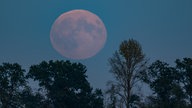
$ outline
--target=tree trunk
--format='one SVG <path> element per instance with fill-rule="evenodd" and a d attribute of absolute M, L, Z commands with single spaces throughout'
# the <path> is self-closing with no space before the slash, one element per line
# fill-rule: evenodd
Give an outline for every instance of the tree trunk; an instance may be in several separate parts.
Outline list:
<path fill-rule="evenodd" d="M 126 108 L 129 108 L 130 100 L 130 95 L 131 97 L 130 93 L 131 89 L 130 80 L 129 78 L 128 80 L 127 84 L 128 82 L 127 93 L 127 99 Z"/>

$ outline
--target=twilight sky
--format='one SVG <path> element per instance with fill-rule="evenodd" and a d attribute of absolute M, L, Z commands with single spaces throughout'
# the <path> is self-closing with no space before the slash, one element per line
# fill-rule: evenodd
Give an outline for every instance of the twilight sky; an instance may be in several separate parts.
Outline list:
<path fill-rule="evenodd" d="M 17 62 L 23 66 L 23 68 L 27 68 L 31 65 L 40 63 L 43 60 L 67 60 L 53 49 L 50 40 L 50 30 L 52 25 L 56 18 L 64 12 L 76 9 L 84 9 L 94 13 L 100 17 L 106 26 L 108 36 L 104 48 L 94 57 L 84 60 L 70 60 L 73 62 L 80 62 L 87 66 L 88 72 L 87 70 L 88 80 L 94 88 L 100 88 L 105 89 L 106 81 L 111 80 L 112 76 L 109 72 L 108 58 L 116 51 L 122 41 L 131 38 L 138 40 L 142 46 L 144 52 L 151 62 L 158 59 L 171 63 L 177 58 L 192 57 L 192 0 L 1 0 L 0 3 L 0 64 L 3 62 Z"/>

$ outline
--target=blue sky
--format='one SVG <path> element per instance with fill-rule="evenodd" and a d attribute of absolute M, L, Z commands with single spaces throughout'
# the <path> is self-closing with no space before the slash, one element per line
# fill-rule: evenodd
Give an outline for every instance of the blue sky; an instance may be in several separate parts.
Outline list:
<path fill-rule="evenodd" d="M 75 9 L 83 9 L 91 11 L 100 17 L 105 24 L 108 36 L 104 48 L 95 56 L 89 59 L 83 60 L 71 60 L 74 62 L 80 62 L 87 66 L 88 72 L 87 70 L 88 79 L 92 86 L 105 89 L 106 81 L 111 80 L 112 76 L 109 72 L 108 58 L 118 49 L 120 43 L 124 40 L 131 38 L 138 40 L 142 46 L 144 52 L 151 62 L 158 59 L 171 63 L 177 58 L 192 57 L 192 6 L 192 0 L 1 0 L 0 3 L 0 63 L 5 62 L 17 62 L 27 69 L 31 65 L 40 63 L 43 60 L 68 60 L 56 52 L 51 45 L 49 37 L 51 27 L 56 18 L 63 13 Z"/>

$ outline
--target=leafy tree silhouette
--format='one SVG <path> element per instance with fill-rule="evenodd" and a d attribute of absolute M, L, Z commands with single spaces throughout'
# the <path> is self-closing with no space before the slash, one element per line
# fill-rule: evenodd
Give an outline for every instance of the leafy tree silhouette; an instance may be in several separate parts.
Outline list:
<path fill-rule="evenodd" d="M 180 76 L 176 68 L 169 66 L 170 65 L 166 63 L 159 60 L 157 60 L 150 66 L 145 76 L 144 80 L 150 87 L 153 91 L 154 92 L 154 96 L 150 96 L 149 100 L 150 99 L 153 105 L 151 105 L 155 108 L 159 108 L 157 107 L 164 108 L 183 108 L 185 105 L 185 99 L 184 101 L 185 96 L 183 91 L 180 85 Z"/>
<path fill-rule="evenodd" d="M 190 102 L 191 108 L 192 106 L 192 59 L 190 58 L 183 58 L 183 60 L 177 59 L 176 62 L 176 67 L 180 74 L 182 84 L 184 85 L 185 92 Z"/>
<path fill-rule="evenodd" d="M 25 88 L 26 84 L 24 73 L 25 71 L 26 70 L 22 69 L 20 65 L 16 63 L 12 64 L 8 63 L 2 63 L 4 64 L 0 65 L 0 101 L 2 105 L 0 106 L 3 108 L 15 108 L 22 107 L 21 101 L 19 101 L 23 99 L 22 98 L 21 94 L 23 89 Z"/>
<path fill-rule="evenodd" d="M 39 81 L 39 86 L 45 91 L 45 95 L 47 102 L 48 106 L 53 106 L 57 108 L 102 108 L 103 106 L 103 98 L 101 90 L 97 90 L 93 93 L 89 83 L 86 78 L 88 77 L 85 75 L 86 71 L 86 67 L 80 63 L 72 63 L 69 61 L 50 61 L 48 62 L 44 61 L 40 63 L 41 64 L 31 66 L 28 74 L 27 77 Z"/>

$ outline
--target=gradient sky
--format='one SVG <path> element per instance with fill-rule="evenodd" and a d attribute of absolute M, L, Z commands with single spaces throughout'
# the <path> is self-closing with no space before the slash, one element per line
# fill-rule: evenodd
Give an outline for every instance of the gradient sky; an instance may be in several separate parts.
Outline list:
<path fill-rule="evenodd" d="M 56 52 L 52 47 L 49 36 L 51 27 L 56 18 L 63 13 L 75 9 L 83 9 L 88 10 L 98 15 L 102 20 L 104 22 L 107 29 L 108 36 L 107 41 L 103 49 L 95 56 L 89 59 L 83 60 L 71 60 L 74 62 L 80 62 L 87 66 L 88 72 L 87 70 L 88 80 L 94 88 L 100 88 L 105 89 L 106 82 L 112 79 L 111 73 L 109 73 L 109 67 L 108 60 L 119 46 L 122 41 L 131 38 L 138 40 L 142 46 L 144 52 L 151 62 L 158 59 L 171 63 L 177 58 L 192 57 L 192 0 L 0 0 L 0 63 L 5 62 L 9 62 L 11 63 L 16 62 L 20 64 L 25 68 L 28 69 L 30 65 L 37 64 L 44 60 L 68 60 Z"/>

